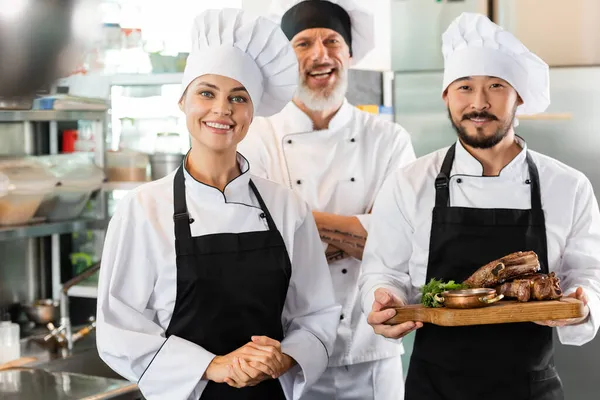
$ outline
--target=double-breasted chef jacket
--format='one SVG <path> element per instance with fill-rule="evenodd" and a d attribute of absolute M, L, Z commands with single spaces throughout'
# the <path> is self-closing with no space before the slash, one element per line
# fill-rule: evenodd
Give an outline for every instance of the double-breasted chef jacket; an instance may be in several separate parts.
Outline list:
<path fill-rule="evenodd" d="M 365 229 L 370 233 L 371 221 L 371 211 L 375 198 L 385 179 L 400 167 L 414 160 L 415 156 L 409 134 L 399 125 L 358 109 L 346 100 L 330 122 L 328 129 L 315 131 L 311 119 L 291 101 L 280 113 L 268 118 L 257 118 L 253 122 L 246 138 L 240 144 L 239 149 L 252 163 L 254 173 L 290 188 L 308 203 L 311 210 L 357 217 Z M 361 262 L 353 257 L 333 262 L 329 265 L 334 285 L 336 302 L 342 305 L 342 314 L 335 347 L 329 362 L 329 366 L 340 366 L 378 360 L 403 354 L 402 344 L 388 341 L 374 334 L 361 310 L 357 285 Z M 328 246 L 323 242 L 323 250 Z"/>

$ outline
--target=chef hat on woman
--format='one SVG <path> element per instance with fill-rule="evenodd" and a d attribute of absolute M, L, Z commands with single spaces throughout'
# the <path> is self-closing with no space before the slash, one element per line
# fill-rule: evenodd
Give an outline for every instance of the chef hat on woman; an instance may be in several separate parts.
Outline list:
<path fill-rule="evenodd" d="M 192 46 L 183 75 L 181 90 L 181 97 L 193 80 L 202 75 L 213 74 L 225 76 L 238 81 L 246 88 L 254 105 L 256 116 L 269 116 L 279 112 L 292 98 L 297 86 L 298 74 L 297 58 L 288 40 L 277 24 L 264 17 L 253 17 L 238 9 L 220 9 L 218 10 L 207 10 L 198 15 L 195 19 L 192 31 Z"/>
<path fill-rule="evenodd" d="M 508 82 L 518 93 L 523 101 L 522 105 L 518 107 L 517 114 L 532 114 L 544 112 L 550 103 L 549 82 L 549 67 L 544 61 L 525 47 L 514 35 L 492 22 L 485 16 L 474 13 L 464 13 L 452 22 L 442 37 L 442 49 L 445 65 L 443 84 L 443 93 L 455 79 L 470 76 L 492 76 L 500 78 Z"/>
<path fill-rule="evenodd" d="M 371 12 L 358 4 L 367 0 L 274 0 L 271 5 L 270 13 L 272 18 L 280 24 L 290 41 L 295 35 L 304 30 L 314 28 L 327 28 L 338 32 L 345 40 L 351 51 L 353 65 L 362 59 L 375 47 L 374 30 L 374 18 Z"/>

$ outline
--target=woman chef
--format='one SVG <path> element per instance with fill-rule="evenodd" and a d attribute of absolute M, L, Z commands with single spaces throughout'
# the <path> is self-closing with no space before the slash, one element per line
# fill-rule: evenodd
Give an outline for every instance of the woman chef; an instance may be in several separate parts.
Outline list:
<path fill-rule="evenodd" d="M 548 66 L 513 36 L 482 15 L 465 13 L 452 23 L 442 37 L 445 62 L 443 97 L 459 139 L 454 145 L 423 157 L 401 170 L 385 184 L 374 205 L 372 225 L 363 259 L 363 274 L 360 280 L 364 311 L 376 332 L 390 338 L 397 338 L 418 327 L 406 383 L 406 400 L 560 400 L 564 398 L 561 382 L 553 363 L 553 326 L 558 326 L 558 337 L 563 344 L 582 345 L 594 339 L 600 323 L 600 214 L 591 183 L 583 174 L 551 158 L 530 150 L 514 132 L 515 113 L 542 113 L 549 104 Z M 396 312 L 381 307 L 418 301 L 418 289 L 432 278 L 463 281 L 484 264 L 516 251 L 536 251 L 543 273 L 556 272 L 566 296 L 579 298 L 586 305 L 583 318 L 571 320 L 454 327 L 446 327 L 410 322 L 393 326 L 382 325 Z"/>
<path fill-rule="evenodd" d="M 331 280 L 316 226 L 309 208 L 284 187 L 250 175 L 249 163 L 235 150 L 238 143 L 244 138 L 254 115 L 270 115 L 281 110 L 294 94 L 297 77 L 297 61 L 289 42 L 278 26 L 263 18 L 254 19 L 237 10 L 209 10 L 197 16 L 193 30 L 193 45 L 184 74 L 180 103 L 193 144 L 182 166 L 169 176 L 136 189 L 120 202 L 107 231 L 99 283 L 97 343 L 100 357 L 118 373 L 137 384 L 146 399 L 296 399 L 323 373 L 336 335 L 340 309 L 334 302 Z"/>

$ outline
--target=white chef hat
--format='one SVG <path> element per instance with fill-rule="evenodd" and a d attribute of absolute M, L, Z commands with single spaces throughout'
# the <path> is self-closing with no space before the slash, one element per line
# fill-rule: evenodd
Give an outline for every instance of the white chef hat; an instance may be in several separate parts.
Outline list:
<path fill-rule="evenodd" d="M 192 46 L 183 75 L 181 90 L 181 97 L 193 80 L 202 75 L 213 74 L 225 76 L 238 81 L 246 88 L 254 105 L 255 115 L 262 116 L 270 116 L 280 111 L 292 98 L 296 90 L 298 78 L 297 58 L 288 40 L 277 24 L 264 17 L 253 17 L 238 9 L 220 9 L 218 10 L 207 10 L 198 15 L 195 19 L 192 31 Z"/>
<path fill-rule="evenodd" d="M 523 104 L 517 108 L 517 114 L 533 114 L 545 111 L 550 103 L 549 82 L 549 67 L 545 62 L 526 48 L 514 35 L 492 22 L 484 15 L 473 13 L 464 13 L 452 22 L 442 37 L 442 49 L 445 65 L 443 84 L 443 93 L 455 79 L 470 76 L 493 76 L 503 79 L 513 86 L 523 100 Z"/>
<path fill-rule="evenodd" d="M 358 0 L 272 0 L 270 12 L 270 17 L 281 24 L 283 30 L 290 40 L 298 33 L 306 29 L 315 28 L 327 28 L 337 31 L 346 41 L 351 50 L 353 64 L 359 62 L 375 47 L 374 34 L 374 18 L 372 13 L 359 5 Z"/>

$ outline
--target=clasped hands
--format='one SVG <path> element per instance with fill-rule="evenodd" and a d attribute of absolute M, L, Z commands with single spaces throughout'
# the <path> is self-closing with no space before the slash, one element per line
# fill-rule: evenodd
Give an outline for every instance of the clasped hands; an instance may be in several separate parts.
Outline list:
<path fill-rule="evenodd" d="M 295 360 L 286 354 L 281 352 L 281 345 L 279 341 L 263 336 L 254 336 L 249 343 L 224 356 L 216 356 L 209 365 L 205 373 L 205 378 L 216 383 L 226 383 L 230 386 L 238 388 L 254 386 L 265 380 L 278 378 L 286 372 L 295 364 Z"/>

